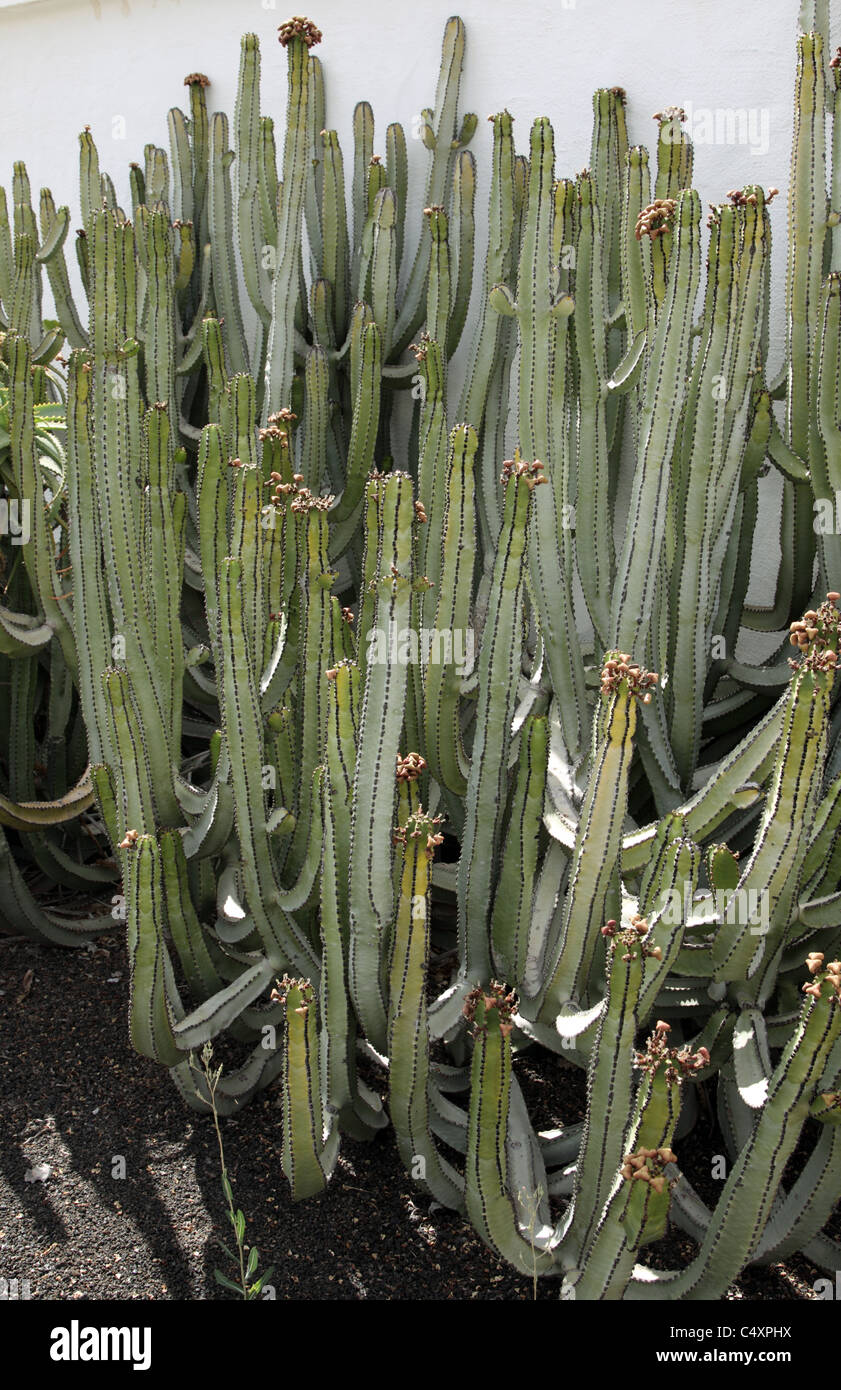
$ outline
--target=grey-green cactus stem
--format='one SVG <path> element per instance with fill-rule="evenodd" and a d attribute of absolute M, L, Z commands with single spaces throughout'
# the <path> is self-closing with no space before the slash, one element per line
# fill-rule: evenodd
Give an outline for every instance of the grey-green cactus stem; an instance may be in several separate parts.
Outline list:
<path fill-rule="evenodd" d="M 294 366 L 294 332 L 305 186 L 309 158 L 308 141 L 309 49 L 321 40 L 321 33 L 309 20 L 295 19 L 280 27 L 280 42 L 287 49 L 288 67 L 288 96 L 282 184 L 279 196 L 278 234 L 273 286 L 273 299 L 266 365 L 266 389 L 263 408 L 263 422 L 267 422 L 269 414 L 290 404 Z"/>

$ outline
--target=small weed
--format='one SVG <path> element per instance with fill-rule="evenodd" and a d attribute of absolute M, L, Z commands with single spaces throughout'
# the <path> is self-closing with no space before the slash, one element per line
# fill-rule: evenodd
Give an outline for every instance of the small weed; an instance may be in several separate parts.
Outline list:
<path fill-rule="evenodd" d="M 224 1252 L 239 1269 L 239 1283 L 234 1282 L 219 1270 L 214 1270 L 214 1277 L 219 1285 L 235 1293 L 244 1300 L 256 1299 L 273 1272 L 272 1266 L 255 1279 L 259 1258 L 257 1246 L 250 1247 L 244 1243 L 246 1221 L 241 1209 L 235 1209 L 232 1186 L 227 1172 L 224 1150 L 215 1097 L 223 1069 L 222 1065 L 213 1070 L 210 1065 L 213 1054 L 212 1046 L 209 1042 L 204 1045 L 201 1054 L 202 1069 L 207 1083 L 220 1157 L 222 1186 L 228 1206 L 228 1216 L 235 1233 L 237 1253 L 219 1239 L 219 1244 Z M 194 1054 L 189 1060 L 194 1067 Z"/>

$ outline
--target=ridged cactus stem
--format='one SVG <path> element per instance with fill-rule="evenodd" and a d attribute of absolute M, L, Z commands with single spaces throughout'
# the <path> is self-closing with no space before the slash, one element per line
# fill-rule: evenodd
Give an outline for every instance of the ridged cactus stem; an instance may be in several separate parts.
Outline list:
<path fill-rule="evenodd" d="M 508 757 L 518 673 L 519 631 L 522 615 L 526 539 L 533 492 L 543 480 L 540 463 L 508 461 L 504 464 L 505 509 L 490 591 L 489 610 L 479 653 L 479 702 L 466 795 L 466 814 L 458 870 L 458 931 L 463 974 L 469 980 L 487 981 L 490 975 L 490 914 L 507 780 Z"/>
<path fill-rule="evenodd" d="M 841 1031 L 841 977 L 837 961 L 824 968 L 823 958 L 818 955 L 808 963 L 813 976 L 808 986 L 809 994 L 798 1024 L 770 1080 L 767 1100 L 759 1113 L 750 1137 L 731 1169 L 698 1255 L 682 1273 L 664 1273 L 647 1270 L 645 1281 L 632 1281 L 624 1297 L 632 1299 L 719 1299 L 753 1253 L 769 1215 L 786 1163 L 796 1146 L 828 1056 Z"/>
<path fill-rule="evenodd" d="M 409 627 L 412 589 L 412 530 L 415 517 L 412 480 L 405 474 L 391 473 L 377 483 L 381 519 L 373 584 L 376 603 L 372 617 L 375 641 L 368 650 L 352 808 L 349 896 L 350 920 L 349 985 L 356 1012 L 373 1047 L 386 1050 L 387 1016 L 382 952 L 385 935 L 393 919 L 392 840 L 396 794 L 395 770 L 402 728 L 408 666 L 397 658 L 394 646 Z"/>
<path fill-rule="evenodd" d="M 554 957 L 547 960 L 537 1017 L 542 1022 L 553 1023 L 565 1002 L 585 1003 L 590 971 L 601 928 L 618 906 L 618 862 L 622 823 L 627 803 L 629 773 L 637 722 L 637 702 L 651 697 L 650 691 L 658 677 L 641 669 L 625 653 L 607 653 L 602 673 L 602 694 L 593 725 L 594 758 L 575 841 L 574 854 Z"/>
<path fill-rule="evenodd" d="M 515 998 L 494 981 L 483 989 L 478 988 L 468 996 L 464 1008 L 474 1031 L 467 1152 L 465 1170 L 467 1214 L 485 1242 L 524 1274 L 535 1275 L 549 1273 L 554 1268 L 555 1233 L 550 1225 L 541 1225 L 533 1231 L 525 1230 L 515 1198 L 509 1188 L 506 1143 L 509 1125 L 512 1083 L 511 1014 L 515 1006 Z"/>
<path fill-rule="evenodd" d="M 446 205 L 454 150 L 461 144 L 466 144 L 475 130 L 476 118 L 465 117 L 460 133 L 457 127 L 458 97 L 465 45 L 465 29 L 460 17 L 451 17 L 445 29 L 440 70 L 434 110 L 422 113 L 425 118 L 423 133 L 424 144 L 433 151 L 424 206 L 437 207 Z M 430 251 L 430 238 L 426 225 L 422 225 L 420 240 L 406 285 L 403 302 L 394 331 L 394 354 L 403 353 L 423 320 L 423 312 Z"/>
<path fill-rule="evenodd" d="M 321 1095 L 320 1054 L 316 995 L 309 980 L 292 980 L 285 976 L 271 997 L 282 999 L 286 1021 L 283 1058 L 283 1134 L 280 1163 L 290 1184 L 292 1199 L 297 1201 L 316 1194 L 324 1189 L 332 1171 L 338 1151 L 339 1134 L 334 1122 L 326 1126 Z"/>
<path fill-rule="evenodd" d="M 308 165 L 310 161 L 308 111 L 309 81 L 308 67 L 310 47 L 320 42 L 321 33 L 309 20 L 295 19 L 280 27 L 280 42 L 288 51 L 288 96 L 282 184 L 279 200 L 277 251 L 273 287 L 273 300 L 266 366 L 266 388 L 263 407 L 263 424 L 267 422 L 269 414 L 290 405 L 294 367 L 295 323 L 304 198 Z"/>
<path fill-rule="evenodd" d="M 685 192 L 679 196 L 675 213 L 674 241 L 666 299 L 653 336 L 641 399 L 641 422 L 639 452 L 612 610 L 612 645 L 631 651 L 643 643 L 650 629 L 665 530 L 671 455 L 676 438 L 691 340 L 692 318 L 700 271 L 700 201 L 696 192 Z"/>
<path fill-rule="evenodd" d="M 829 600 L 816 618 L 815 626 L 803 632 L 805 656 L 794 673 L 788 695 L 778 753 L 762 819 L 751 854 L 740 875 L 738 903 L 763 904 L 763 920 L 758 924 L 750 919 L 757 914 L 744 907 L 727 913 L 715 936 L 712 953 L 715 980 L 749 980 L 762 965 L 757 983 L 740 986 L 741 998 L 756 998 L 756 991 L 771 964 L 793 909 L 820 791 L 819 771 L 825 755 L 826 721 L 836 659 L 837 634 L 841 616 Z"/>
<path fill-rule="evenodd" d="M 429 1107 L 429 1038 L 426 1001 L 426 978 L 429 944 L 429 870 L 437 842 L 442 838 L 438 826 L 441 818 L 430 817 L 420 806 L 413 782 L 417 774 L 406 760 L 403 786 L 407 793 L 400 797 L 405 816 L 395 831 L 395 841 L 404 848 L 389 974 L 388 1048 L 390 1081 L 389 1109 L 403 1163 L 426 1191 L 449 1208 L 463 1209 L 463 1183 L 458 1173 L 438 1152 L 430 1130 Z"/>
<path fill-rule="evenodd" d="M 802 459 L 808 459 L 815 436 L 810 409 L 812 351 L 818 327 L 827 209 L 825 130 L 826 81 L 823 38 L 818 32 L 798 35 L 793 137 L 788 209 L 787 330 L 786 436 L 792 450 Z M 811 596 L 811 570 L 815 551 L 814 514 L 810 488 L 787 480 L 784 485 L 784 512 L 790 516 L 791 534 L 782 538 L 783 548 L 791 548 L 796 558 L 792 575 L 791 616 L 807 607 Z"/>
<path fill-rule="evenodd" d="M 478 440 L 471 426 L 457 426 L 451 436 L 446 516 L 441 547 L 429 546 L 427 565 L 435 558 L 438 564 L 428 576 L 435 587 L 430 592 L 436 603 L 432 646 L 426 659 L 425 700 L 426 750 L 434 778 L 456 795 L 464 795 L 467 788 L 468 761 L 462 746 L 459 713 L 463 665 L 472 655 L 467 644 L 473 637 L 471 621 L 476 522 L 475 511 L 474 461 Z M 432 523 L 424 519 L 424 531 Z"/>
<path fill-rule="evenodd" d="M 634 1066 L 644 1072 L 635 1099 L 634 1112 L 625 1140 L 623 1159 L 593 1238 L 581 1259 L 582 1275 L 574 1284 L 576 1298 L 614 1300 L 622 1297 L 633 1270 L 639 1249 L 665 1235 L 671 1197 L 671 1182 L 664 1169 L 677 1161 L 671 1145 L 680 1111 L 680 1092 L 685 1079 L 710 1061 L 706 1048 L 668 1047 L 670 1025 L 660 1019 L 648 1039 L 644 1051 L 634 1052 Z"/>

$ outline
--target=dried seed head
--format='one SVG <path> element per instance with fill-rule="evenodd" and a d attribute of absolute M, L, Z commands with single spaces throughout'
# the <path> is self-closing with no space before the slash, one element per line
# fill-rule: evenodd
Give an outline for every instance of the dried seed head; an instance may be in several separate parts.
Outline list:
<path fill-rule="evenodd" d="M 419 753 L 410 752 L 404 757 L 397 753 L 397 780 L 411 782 L 418 780 L 427 767 L 426 761 Z"/>
<path fill-rule="evenodd" d="M 294 1012 L 306 1015 L 310 1006 L 315 1002 L 315 994 L 311 981 L 303 978 L 294 978 L 284 973 L 283 979 L 277 982 L 270 995 L 271 1001 L 287 1005 L 290 992 L 294 989 L 300 992 L 302 1004 L 295 1007 Z"/>
<path fill-rule="evenodd" d="M 428 860 L 434 857 L 435 848 L 443 842 L 443 836 L 436 828 L 444 821 L 442 816 L 430 817 L 423 809 L 421 805 L 416 810 L 410 813 L 404 826 L 396 826 L 393 835 L 393 843 L 407 849 L 411 839 L 426 838 L 425 851 Z M 414 778 L 407 778 L 404 780 L 414 780 Z M 421 755 L 408 755 L 416 757 Z"/>
<path fill-rule="evenodd" d="M 323 35 L 313 22 L 304 17 L 297 16 L 279 26 L 279 43 L 285 48 L 293 38 L 299 38 L 310 48 L 321 42 Z"/>
<path fill-rule="evenodd" d="M 537 486 L 548 481 L 543 474 L 544 464 L 536 459 L 532 464 L 516 458 L 511 460 L 504 460 L 501 478 L 501 482 L 505 487 L 512 478 L 522 478 L 531 491 Z"/>
<path fill-rule="evenodd" d="M 606 654 L 603 664 L 601 676 L 601 693 L 607 696 L 614 694 L 619 688 L 623 680 L 627 682 L 629 694 L 637 697 L 644 703 L 650 702 L 652 690 L 659 684 L 659 674 L 644 670 L 638 663 L 633 662 L 629 654 L 615 651 Z"/>
<path fill-rule="evenodd" d="M 670 231 L 677 205 L 675 199 L 657 199 L 641 211 L 637 219 L 635 230 L 636 239 L 640 241 L 643 235 L 647 235 L 653 240 L 665 233 Z"/>
<path fill-rule="evenodd" d="M 494 1011 L 499 1016 L 501 1033 L 505 1025 L 510 1025 L 512 1015 L 517 1010 L 518 1001 L 515 991 L 508 991 L 506 985 L 494 980 L 486 987 L 477 987 L 466 996 L 462 1012 L 465 1018 L 472 1024 L 474 1035 L 487 1030 L 487 1025 L 476 1021 L 477 1006 L 481 1003 L 483 1007 L 483 1014 Z M 503 1038 L 510 1034 L 503 1031 Z"/>

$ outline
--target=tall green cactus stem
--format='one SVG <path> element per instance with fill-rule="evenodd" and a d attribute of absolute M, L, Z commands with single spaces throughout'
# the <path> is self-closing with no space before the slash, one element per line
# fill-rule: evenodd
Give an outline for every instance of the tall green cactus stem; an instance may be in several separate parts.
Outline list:
<path fill-rule="evenodd" d="M 680 194 L 674 216 L 674 241 L 666 297 L 648 352 L 641 401 L 641 423 L 638 461 L 629 508 L 629 518 L 619 564 L 612 613 L 612 645 L 632 651 L 645 641 L 650 628 L 665 532 L 670 460 L 676 437 L 685 376 L 689 358 L 693 311 L 700 271 L 700 200 L 694 190 Z"/>
<path fill-rule="evenodd" d="M 787 327 L 786 437 L 794 453 L 805 460 L 819 443 L 810 412 L 812 362 L 811 356 L 817 333 L 827 212 L 825 133 L 826 84 L 823 37 L 818 33 L 798 35 L 793 137 L 788 210 Z M 814 512 L 809 487 L 786 481 L 784 488 L 784 522 L 781 540 L 784 550 L 792 550 L 795 558 L 789 613 L 782 620 L 807 607 L 811 596 L 811 570 L 815 551 Z"/>
<path fill-rule="evenodd" d="M 521 733 L 516 786 L 512 794 L 507 836 L 502 851 L 502 862 L 494 900 L 491 927 L 493 965 L 497 974 L 514 981 L 516 989 L 521 989 L 525 980 L 532 910 L 532 898 L 539 862 L 539 844 L 545 795 L 549 746 L 549 727 L 547 717 L 529 715 Z"/>
<path fill-rule="evenodd" d="M 426 815 L 414 795 L 404 798 L 409 808 L 406 821 L 395 830 L 395 842 L 403 847 L 403 862 L 391 955 L 389 987 L 388 1046 L 390 1082 L 389 1108 L 402 1159 L 423 1188 L 447 1207 L 463 1209 L 463 1183 L 458 1173 L 438 1152 L 429 1128 L 429 1038 L 426 1001 L 426 977 L 429 943 L 429 869 L 436 845 L 443 838 L 437 828 L 442 818 Z M 405 759 L 398 774 L 404 778 L 410 790 L 419 773 L 409 759 Z"/>
<path fill-rule="evenodd" d="M 69 208 L 62 207 L 57 212 L 50 189 L 42 189 L 40 197 L 40 221 L 42 246 L 35 259 L 45 265 L 58 318 L 68 342 L 72 348 L 84 348 L 87 344 L 87 336 L 74 302 L 63 248 L 70 222 Z M 4 292 L 0 286 L 0 297 L 7 303 L 10 297 L 9 288 Z"/>
<path fill-rule="evenodd" d="M 251 663 L 243 627 L 242 587 L 245 573 L 241 559 L 229 558 L 224 561 L 220 597 L 220 627 L 223 664 L 220 691 L 225 739 L 230 753 L 236 821 L 251 914 L 270 961 L 300 963 L 318 979 L 318 960 L 309 941 L 286 910 L 268 837 L 261 770 L 263 763 L 262 722 L 256 676 Z"/>
<path fill-rule="evenodd" d="M 655 201 L 666 203 L 677 199 L 681 191 L 689 189 L 692 185 L 694 154 L 691 141 L 681 125 L 687 117 L 681 107 L 669 106 L 652 117 L 658 123 L 657 144 L 657 170 L 655 182 Z M 658 313 L 664 299 L 664 291 L 673 242 L 667 232 L 652 239 L 651 253 L 654 295 Z"/>
<path fill-rule="evenodd" d="M 814 433 L 809 456 L 809 473 L 815 500 L 814 526 L 818 533 L 823 577 L 828 588 L 835 590 L 841 581 L 841 539 L 836 532 L 835 515 L 836 498 L 841 492 L 841 429 L 838 424 L 841 404 L 841 356 L 838 345 L 841 334 L 841 274 L 833 271 L 824 282 L 821 291 L 817 337 L 810 384 L 813 396 L 811 407 L 822 447 L 815 447 Z"/>
<path fill-rule="evenodd" d="M 574 1284 L 576 1297 L 611 1300 L 621 1298 L 633 1271 L 637 1250 L 664 1235 L 671 1202 L 671 1182 L 664 1169 L 677 1161 L 671 1145 L 680 1110 L 680 1092 L 685 1080 L 709 1063 L 709 1052 L 702 1046 L 694 1050 L 668 1046 L 669 1024 L 659 1019 L 646 1042 L 645 1050 L 634 1052 L 634 1065 L 643 1071 L 627 1136 L 622 1164 L 593 1237 L 581 1261 L 582 1275 Z"/>
<path fill-rule="evenodd" d="M 533 123 L 527 209 L 520 250 L 516 305 L 502 287 L 495 291 L 494 303 L 502 313 L 517 315 L 520 332 L 519 446 L 524 457 L 546 460 L 548 493 L 535 501 L 532 540 L 529 553 L 530 595 L 539 616 L 545 655 L 558 701 L 567 748 L 577 755 L 583 737 L 585 702 L 582 658 L 566 574 L 566 552 L 571 543 L 570 529 L 559 522 L 558 494 L 564 496 L 563 464 L 552 458 L 550 448 L 551 399 L 554 373 L 563 366 L 552 358 L 554 318 L 569 315 L 574 307 L 569 295 L 552 296 L 551 241 L 553 207 L 554 139 L 550 122 L 542 117 Z"/>
<path fill-rule="evenodd" d="M 412 528 L 415 515 L 412 480 L 405 474 L 391 473 L 377 484 L 380 519 L 376 553 L 376 575 L 372 583 L 375 601 L 372 623 L 376 641 L 368 651 L 358 739 L 358 749 L 352 809 L 349 894 L 350 938 L 348 969 L 349 988 L 358 1017 L 373 1047 L 386 1051 L 387 1017 L 382 954 L 384 937 L 393 919 L 392 839 L 396 791 L 395 770 L 400 741 L 407 684 L 407 664 L 396 659 L 392 644 L 410 627 Z"/>
<path fill-rule="evenodd" d="M 533 492 L 544 480 L 541 464 L 515 460 L 504 463 L 505 508 L 491 585 L 488 616 L 479 653 L 479 700 L 467 787 L 465 823 L 458 868 L 458 932 L 463 974 L 469 980 L 488 980 L 490 973 L 490 944 L 489 925 L 506 786 L 513 708 L 517 685 L 519 643 L 515 639 L 522 621 L 523 589 L 527 530 Z"/>
<path fill-rule="evenodd" d="M 801 868 L 807 849 L 820 792 L 819 771 L 825 757 L 826 723 L 836 660 L 837 634 L 841 615 L 829 600 L 816 615 L 815 628 L 801 629 L 805 656 L 793 673 L 774 772 L 751 856 L 744 867 L 739 883 L 741 900 L 761 902 L 767 921 L 761 934 L 749 911 L 728 913 L 725 924 L 717 930 L 712 952 L 715 980 L 749 979 L 762 963 L 768 968 L 789 922 L 799 886 Z M 742 999 L 754 996 L 754 990 L 741 987 Z"/>
<path fill-rule="evenodd" d="M 578 368 L 578 456 L 576 502 L 576 553 L 583 590 L 599 647 L 606 645 L 609 635 L 609 603 L 614 569 L 613 530 L 609 502 L 608 425 L 606 410 L 608 367 L 608 347 L 606 329 L 607 307 L 604 262 L 612 255 L 612 246 L 602 229 L 601 215 L 591 177 L 585 173 L 578 178 L 577 237 L 575 248 L 575 297 L 574 321 Z"/>
<path fill-rule="evenodd" d="M 506 1150 L 512 1080 L 511 1045 L 511 1016 L 516 999 L 494 980 L 484 989 L 478 988 L 470 993 L 463 1007 L 474 1032 L 467 1150 L 465 1172 L 467 1214 L 484 1241 L 522 1272 L 530 1275 L 550 1272 L 554 1264 L 552 1247 L 555 1242 L 551 1225 L 530 1232 L 524 1229 L 508 1181 L 508 1161 Z"/>
<path fill-rule="evenodd" d="M 211 118 L 210 132 L 209 217 L 210 222 L 213 287 L 218 312 L 225 321 L 228 365 L 232 373 L 246 372 L 249 366 L 239 295 L 237 271 L 233 250 L 233 198 L 230 172 L 235 156 L 228 143 L 228 121 L 224 113 L 215 112 Z"/>
<path fill-rule="evenodd" d="M 809 965 L 814 978 L 804 987 L 810 993 L 797 1025 L 770 1080 L 768 1096 L 746 1144 L 732 1167 L 699 1253 L 683 1273 L 663 1273 L 647 1270 L 645 1281 L 633 1281 L 625 1294 L 629 1298 L 720 1298 L 754 1250 L 769 1215 L 786 1163 L 797 1144 L 828 1056 L 841 1033 L 841 979 L 836 961 L 824 970 L 820 954 Z"/>
<path fill-rule="evenodd" d="M 442 58 L 434 109 L 422 112 L 424 120 L 422 134 L 424 144 L 432 153 L 424 207 L 445 207 L 449 190 L 454 152 L 471 139 L 476 127 L 476 116 L 466 116 L 459 130 L 458 123 L 458 97 L 465 45 L 465 28 L 460 18 L 452 17 L 446 23 L 442 49 Z M 420 240 L 408 277 L 403 301 L 394 332 L 394 355 L 404 352 L 422 322 L 430 253 L 429 231 L 422 223 Z"/>
<path fill-rule="evenodd" d="M 483 419 L 495 361 L 499 359 L 499 349 L 504 323 L 491 301 L 491 294 L 495 286 L 506 282 L 510 273 L 509 253 L 514 229 L 514 148 L 512 132 L 513 119 L 508 111 L 504 111 L 489 118 L 493 125 L 492 169 L 489 208 L 489 235 L 483 281 L 482 313 L 476 325 L 458 417 L 469 422 L 478 430 Z M 491 447 L 485 454 L 490 469 L 489 476 L 483 473 L 479 499 L 479 509 L 483 549 L 488 550 L 493 546 L 499 527 L 499 511 L 496 501 L 495 478 L 498 464 Z"/>
<path fill-rule="evenodd" d="M 320 1085 L 320 1053 L 315 992 L 309 980 L 293 980 L 285 976 L 271 996 L 280 1000 L 284 1006 L 285 1026 L 283 1073 L 283 1135 L 281 1151 L 282 1168 L 290 1184 L 292 1198 L 297 1201 L 316 1194 L 326 1186 L 338 1152 L 339 1132 L 332 1121 L 325 1127 Z"/>
<path fill-rule="evenodd" d="M 591 144 L 590 171 L 596 193 L 595 202 L 600 211 L 601 229 L 604 252 L 601 270 L 605 292 L 606 320 L 611 321 L 607 333 L 607 368 L 610 375 L 622 359 L 625 344 L 632 342 L 628 332 L 631 324 L 617 321 L 624 312 L 622 301 L 622 233 L 623 187 L 629 150 L 625 113 L 626 93 L 621 87 L 597 90 L 593 97 L 594 120 Z M 623 403 L 620 395 L 610 394 L 605 406 L 607 436 L 613 463 L 611 470 L 611 499 L 615 498 L 619 461 L 615 451 L 621 442 Z"/>
<path fill-rule="evenodd" d="M 618 905 L 617 866 L 637 719 L 637 701 L 649 699 L 659 677 L 642 669 L 624 652 L 607 653 L 602 671 L 600 705 L 595 715 L 593 733 L 594 757 L 575 840 L 573 860 L 554 957 L 546 962 L 544 984 L 539 999 L 538 1021 L 554 1023 L 562 1005 L 570 1001 L 586 1005 L 592 963 L 601 927 Z"/>
<path fill-rule="evenodd" d="M 321 33 L 308 19 L 293 19 L 280 27 L 279 40 L 288 52 L 288 96 L 282 184 L 279 199 L 277 251 L 273 285 L 273 300 L 267 352 L 266 385 L 263 407 L 263 424 L 267 423 L 270 414 L 290 404 L 294 369 L 294 333 L 305 186 L 310 153 L 309 148 L 308 104 L 309 84 L 308 66 L 310 48 L 321 41 Z"/>
<path fill-rule="evenodd" d="M 687 787 L 697 764 L 701 739 L 704 693 L 713 628 L 722 527 L 726 514 L 719 498 L 732 497 L 740 479 L 746 443 L 745 420 L 750 406 L 752 378 L 758 352 L 766 251 L 764 201 L 761 192 L 749 192 L 740 208 L 721 207 L 717 212 L 710 245 L 707 329 L 687 396 L 687 418 L 695 419 L 691 435 L 685 427 L 673 482 L 675 498 L 675 555 L 672 565 L 670 597 L 674 618 L 668 662 L 672 677 L 668 698 L 671 713 L 670 738 L 680 779 Z"/>
<path fill-rule="evenodd" d="M 428 656 L 425 675 L 426 752 L 434 778 L 456 795 L 463 796 L 467 789 L 468 760 L 462 747 L 459 714 L 462 672 L 459 664 L 468 654 L 468 639 L 473 635 L 470 627 L 476 528 L 475 508 L 474 459 L 478 442 L 475 431 L 469 426 L 457 426 L 451 434 L 446 519 L 439 556 L 440 570 L 433 569 L 437 602 L 433 631 L 433 643 Z"/>
<path fill-rule="evenodd" d="M 259 104 L 260 61 L 259 42 L 256 34 L 245 34 L 241 41 L 241 56 L 236 109 L 234 120 L 237 182 L 236 223 L 244 280 L 249 299 L 260 319 L 264 330 L 268 327 L 271 317 L 269 307 L 271 284 L 264 248 L 263 214 L 260 206 L 259 189 L 262 171 L 261 122 Z"/>
<path fill-rule="evenodd" d="M 322 248 L 321 274 L 332 287 L 333 326 L 336 342 L 343 342 L 348 328 L 350 273 L 344 171 L 341 151 L 335 131 L 321 131 L 323 172 L 321 216 Z"/>
<path fill-rule="evenodd" d="M 165 912 L 160 847 L 153 835 L 138 836 L 134 831 L 124 850 L 124 861 L 128 915 L 128 945 L 131 973 L 131 997 L 129 1023 L 131 1041 L 136 1050 L 168 1066 L 175 1066 L 183 1060 L 173 1032 L 173 1025 L 176 1020 L 172 1002 L 178 998 L 165 937 Z"/>

